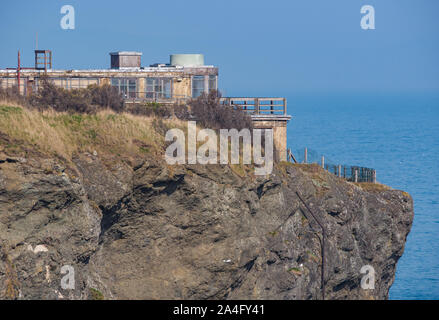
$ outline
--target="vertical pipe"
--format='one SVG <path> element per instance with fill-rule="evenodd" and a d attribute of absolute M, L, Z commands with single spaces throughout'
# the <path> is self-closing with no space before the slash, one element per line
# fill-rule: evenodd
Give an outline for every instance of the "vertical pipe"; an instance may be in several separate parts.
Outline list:
<path fill-rule="evenodd" d="M 209 77 L 210 76 L 206 75 L 204 77 L 204 91 L 207 95 L 209 92 Z"/>
<path fill-rule="evenodd" d="M 356 182 L 357 184 L 358 180 L 358 171 L 356 168 L 355 171 L 354 182 Z"/>
<path fill-rule="evenodd" d="M 304 162 L 306 165 L 307 161 L 307 147 L 305 147 L 304 156 Z"/>
<path fill-rule="evenodd" d="M 324 168 L 325 163 L 325 160 L 323 155 L 321 159 L 321 163 L 323 170 L 325 167 Z"/>

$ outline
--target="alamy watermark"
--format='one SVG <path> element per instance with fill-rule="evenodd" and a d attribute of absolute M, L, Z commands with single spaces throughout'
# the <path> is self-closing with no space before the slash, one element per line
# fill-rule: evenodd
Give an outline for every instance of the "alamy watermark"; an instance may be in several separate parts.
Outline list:
<path fill-rule="evenodd" d="M 375 28 L 375 10 L 373 6 L 369 5 L 363 5 L 360 11 L 362 15 L 363 14 L 360 24 L 361 28 L 365 30 L 370 30 L 368 29 L 374 30 Z"/>
<path fill-rule="evenodd" d="M 188 164 L 226 164 L 240 164 L 240 140 L 242 139 L 242 164 L 252 164 L 252 159 L 255 165 L 255 175 L 266 175 L 271 174 L 273 167 L 273 129 L 253 129 L 253 136 L 249 129 L 245 128 L 239 131 L 236 129 L 220 129 L 219 149 L 220 149 L 218 162 L 218 138 L 216 132 L 211 129 L 200 129 L 197 134 L 196 125 L 196 121 L 188 121 L 187 126 L 187 155 L 186 152 L 186 140 L 185 133 L 180 129 L 176 128 L 168 130 L 165 137 L 166 142 L 174 141 L 167 148 L 165 154 L 165 159 L 167 163 L 171 165 L 178 164 L 186 164 L 186 157 Z M 205 142 L 200 146 L 197 151 L 197 142 Z M 229 137 L 230 139 L 230 152 L 231 156 L 229 161 Z M 264 131 L 264 143 L 262 143 L 262 134 Z"/>
<path fill-rule="evenodd" d="M 61 280 L 61 288 L 65 290 L 74 290 L 75 288 L 75 272 L 73 266 L 69 265 L 65 265 L 61 267 L 61 274 L 65 274 L 65 275 Z"/>
<path fill-rule="evenodd" d="M 375 289 L 375 272 L 374 268 L 370 265 L 364 265 L 360 270 L 361 275 L 362 274 L 366 274 L 361 278 L 361 288 L 365 290 L 371 290 Z"/>
<path fill-rule="evenodd" d="M 61 19 L 60 21 L 60 25 L 62 29 L 67 30 L 69 29 L 74 30 L 75 28 L 75 10 L 73 6 L 71 5 L 65 5 L 61 7 L 60 13 L 64 15 Z"/>
<path fill-rule="evenodd" d="M 63 15 L 60 21 L 60 25 L 63 30 L 75 30 L 75 8 L 71 5 L 62 5 L 60 12 Z M 365 30 L 375 30 L 375 8 L 371 5 L 363 5 L 360 11 L 363 15 L 361 19 L 360 24 L 361 28 Z"/>

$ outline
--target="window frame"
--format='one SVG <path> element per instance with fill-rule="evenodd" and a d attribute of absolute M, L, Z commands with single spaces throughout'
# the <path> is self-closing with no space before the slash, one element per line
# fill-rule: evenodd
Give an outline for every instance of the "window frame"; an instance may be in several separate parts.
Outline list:
<path fill-rule="evenodd" d="M 169 77 L 145 77 L 145 98 L 154 99 L 172 99 L 173 95 L 173 78 Z M 153 82 L 151 83 L 148 82 Z"/>
<path fill-rule="evenodd" d="M 206 87 L 205 83 L 206 79 L 205 75 L 196 75 L 192 76 L 191 86 L 192 91 L 191 89 L 192 98 L 196 98 L 200 96 L 205 92 L 206 92 Z M 195 86 L 196 81 L 197 82 L 202 84 L 201 88 Z M 198 93 L 199 91 L 199 94 L 195 94 Z"/>
<path fill-rule="evenodd" d="M 138 91 L 137 93 L 138 85 L 138 80 L 137 78 L 129 77 L 112 77 L 110 82 L 111 86 L 112 86 L 118 89 L 118 93 L 122 95 L 124 99 L 130 99 L 137 98 L 138 96 Z M 133 86 L 131 82 L 133 82 L 135 86 Z M 116 86 L 116 82 L 117 80 L 117 84 Z M 130 89 L 134 88 L 134 90 Z"/>

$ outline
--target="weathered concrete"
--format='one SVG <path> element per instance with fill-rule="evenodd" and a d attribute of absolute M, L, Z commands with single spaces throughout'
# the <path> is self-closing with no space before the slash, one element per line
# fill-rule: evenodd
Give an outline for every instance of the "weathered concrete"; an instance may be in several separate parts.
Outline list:
<path fill-rule="evenodd" d="M 287 124 L 291 117 L 292 116 L 286 116 L 268 115 L 264 116 L 256 115 L 252 117 L 253 124 L 255 128 L 273 128 L 273 137 L 275 153 L 275 161 L 286 161 L 287 159 L 286 148 L 287 150 Z"/>
<path fill-rule="evenodd" d="M 218 68 L 210 66 L 198 67 L 167 67 L 155 67 L 135 68 L 113 69 L 91 70 L 50 70 L 46 73 L 48 77 L 55 80 L 55 85 L 64 86 L 61 79 L 73 79 L 73 81 L 68 89 L 85 87 L 79 83 L 79 78 L 85 81 L 86 85 L 95 83 L 101 85 L 106 84 L 110 84 L 111 78 L 133 78 L 137 80 L 137 91 L 141 97 L 146 88 L 146 78 L 154 77 L 155 78 L 168 78 L 172 79 L 172 94 L 178 97 L 192 97 L 192 76 L 197 75 L 202 75 L 206 76 L 213 75 L 218 76 Z M 37 82 L 39 78 L 45 74 L 44 71 L 32 70 L 21 70 L 21 77 L 20 94 L 30 94 L 30 88 Z M 17 85 L 17 75 L 16 71 L 0 70 L 0 88 L 9 88 Z"/>

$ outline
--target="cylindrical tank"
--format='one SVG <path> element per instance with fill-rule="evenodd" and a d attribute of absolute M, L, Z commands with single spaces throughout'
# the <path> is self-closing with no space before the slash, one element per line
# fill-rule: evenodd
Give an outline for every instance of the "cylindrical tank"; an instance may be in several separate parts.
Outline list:
<path fill-rule="evenodd" d="M 202 54 L 174 54 L 170 56 L 170 65 L 175 66 L 181 66 L 190 67 L 203 66 L 204 64 L 204 55 Z"/>

